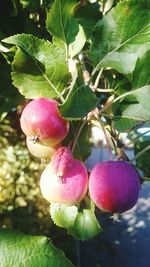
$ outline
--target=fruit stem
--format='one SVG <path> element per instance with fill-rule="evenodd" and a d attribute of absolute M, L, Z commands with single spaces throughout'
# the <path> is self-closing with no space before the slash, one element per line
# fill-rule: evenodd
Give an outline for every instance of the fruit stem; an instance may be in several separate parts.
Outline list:
<path fill-rule="evenodd" d="M 112 151 L 109 140 L 108 141 L 108 137 L 104 126 L 103 125 L 102 121 L 100 119 L 100 125 L 105 137 L 107 148 L 107 149 L 109 153 L 109 160 L 112 160 L 113 158 Z"/>
<path fill-rule="evenodd" d="M 101 68 L 96 78 L 94 85 L 94 89 L 97 90 L 98 85 L 102 75 L 104 68 Z M 106 90 L 105 88 L 104 90 Z"/>
<path fill-rule="evenodd" d="M 130 163 L 134 162 L 136 159 L 143 155 L 146 151 L 150 150 L 150 145 L 148 146 L 141 151 L 134 156 L 136 157 L 133 157 L 130 161 Z"/>
<path fill-rule="evenodd" d="M 82 131 L 82 130 L 86 124 L 87 122 L 87 118 L 85 118 L 81 124 L 77 132 L 74 140 L 72 144 L 71 152 L 73 153 L 76 145 L 79 137 Z"/>

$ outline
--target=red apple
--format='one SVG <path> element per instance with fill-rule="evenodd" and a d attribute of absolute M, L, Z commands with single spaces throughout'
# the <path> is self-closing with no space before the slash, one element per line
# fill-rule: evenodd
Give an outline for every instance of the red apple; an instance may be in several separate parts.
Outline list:
<path fill-rule="evenodd" d="M 99 163 L 95 166 L 90 175 L 89 182 L 89 189 L 90 195 L 97 207 L 104 211 L 115 213 L 121 213 L 126 211 L 132 208 L 136 203 L 139 195 L 140 185 L 139 177 L 138 173 L 134 167 L 130 164 L 124 161 L 106 161 L 108 162 Z"/>
<path fill-rule="evenodd" d="M 66 136 L 68 132 L 69 128 L 69 122 L 62 118 L 58 110 L 58 102 L 54 100 L 45 98 L 38 98 L 40 99 L 35 99 L 30 102 L 24 109 L 22 113 L 20 123 L 21 121 L 21 127 L 23 131 L 28 137 L 34 141 L 38 140 L 41 144 L 46 145 L 54 146 L 62 141 Z"/>
<path fill-rule="evenodd" d="M 70 205 L 77 204 L 84 198 L 87 191 L 88 183 L 88 178 L 87 171 L 83 163 L 78 160 L 74 160 L 69 149 L 65 147 L 60 147 L 53 156 L 51 161 L 46 168 L 42 174 L 40 181 L 40 185 L 41 191 L 45 199 L 50 202 L 55 202 L 62 203 Z"/>

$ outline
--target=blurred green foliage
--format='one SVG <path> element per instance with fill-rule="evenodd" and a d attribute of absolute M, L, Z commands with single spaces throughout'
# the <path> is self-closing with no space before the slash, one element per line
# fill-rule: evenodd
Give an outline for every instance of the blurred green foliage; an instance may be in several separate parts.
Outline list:
<path fill-rule="evenodd" d="M 49 234 L 49 231 L 51 224 L 49 213 L 49 207 L 48 203 L 44 200 L 40 193 L 39 184 L 40 175 L 43 169 L 45 164 L 40 162 L 40 160 L 33 158 L 29 153 L 26 147 L 24 134 L 22 135 L 19 124 L 19 115 L 17 111 L 10 113 L 0 126 L 0 196 L 0 227 L 8 227 L 19 228 L 27 232 L 38 234 L 41 233 Z"/>

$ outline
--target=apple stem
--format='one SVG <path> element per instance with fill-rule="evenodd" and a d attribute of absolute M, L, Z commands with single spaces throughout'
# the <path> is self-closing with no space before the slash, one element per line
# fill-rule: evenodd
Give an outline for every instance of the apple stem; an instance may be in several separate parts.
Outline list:
<path fill-rule="evenodd" d="M 106 142 L 108 153 L 109 151 L 109 160 L 113 160 L 112 150 L 110 144 L 110 142 L 109 142 L 107 134 L 104 126 L 103 125 L 102 121 L 100 119 L 100 122 L 101 128 L 104 134 Z"/>
<path fill-rule="evenodd" d="M 73 140 L 71 151 L 73 155 L 73 153 L 75 148 L 79 137 L 82 131 L 82 130 L 86 124 L 87 122 L 87 118 L 85 118 L 78 129 L 77 133 L 76 133 L 74 141 Z"/>

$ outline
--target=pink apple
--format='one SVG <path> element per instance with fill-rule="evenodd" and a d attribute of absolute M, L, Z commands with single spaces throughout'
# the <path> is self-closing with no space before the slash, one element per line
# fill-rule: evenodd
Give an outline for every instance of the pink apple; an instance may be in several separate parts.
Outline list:
<path fill-rule="evenodd" d="M 26 139 L 26 143 L 29 150 L 31 154 L 38 158 L 43 159 L 51 159 L 51 158 L 58 148 L 59 148 L 60 144 L 55 145 L 54 147 L 46 145 L 44 145 L 39 142 L 35 142 L 29 139 L 31 138 L 27 137 Z"/>
<path fill-rule="evenodd" d="M 41 176 L 40 185 L 41 191 L 45 199 L 50 202 L 56 202 L 71 205 L 78 203 L 84 198 L 87 191 L 88 183 L 88 176 L 87 171 L 83 163 L 78 160 L 73 159 L 72 155 L 69 149 L 65 147 L 60 147 L 57 151 L 53 156 L 51 161 L 48 165 L 44 171 Z"/>
<path fill-rule="evenodd" d="M 90 195 L 97 207 L 98 207 L 104 211 L 115 213 L 121 213 L 126 211 L 132 208 L 136 203 L 139 195 L 140 185 L 139 177 L 138 173 L 134 167 L 130 164 L 124 161 L 109 161 L 100 163 L 95 166 L 90 175 L 89 182 L 89 189 Z"/>
<path fill-rule="evenodd" d="M 68 132 L 69 128 L 69 122 L 63 119 L 59 113 L 58 108 L 58 102 L 54 100 L 45 98 L 38 98 L 40 99 L 36 99 L 32 100 L 29 104 L 27 104 L 22 113 L 20 123 L 21 121 L 21 127 L 24 133 L 29 137 L 35 141 L 37 140 L 41 142 L 41 144 L 45 145 L 49 145 L 53 146 L 61 142 L 66 136 Z"/>

